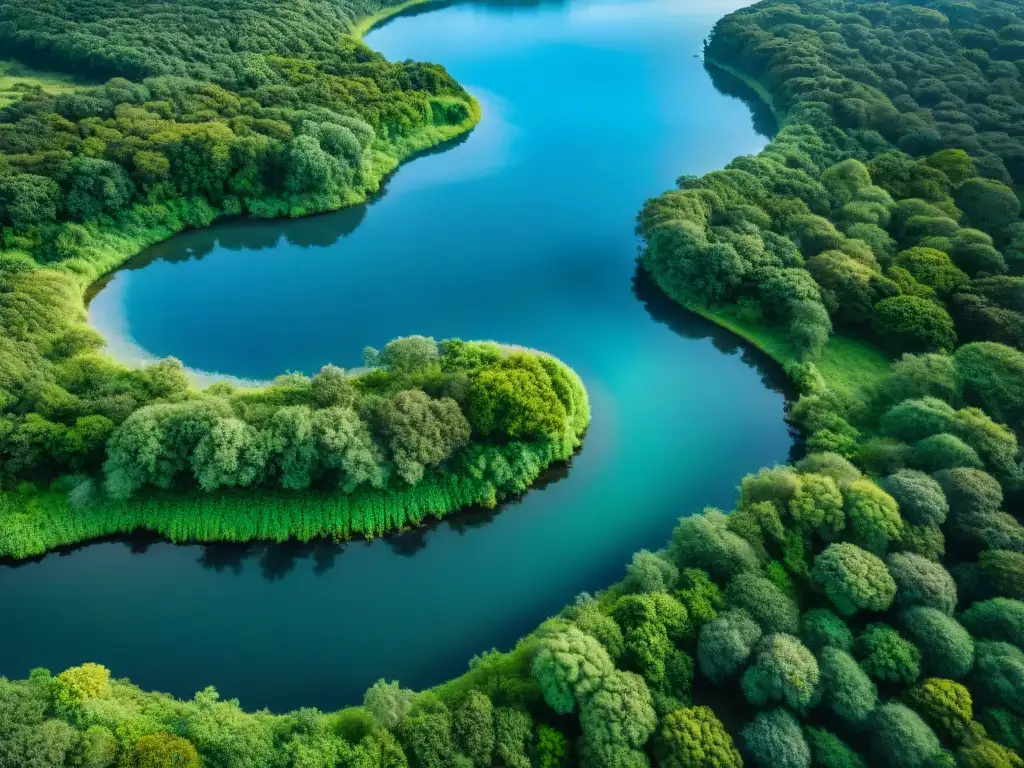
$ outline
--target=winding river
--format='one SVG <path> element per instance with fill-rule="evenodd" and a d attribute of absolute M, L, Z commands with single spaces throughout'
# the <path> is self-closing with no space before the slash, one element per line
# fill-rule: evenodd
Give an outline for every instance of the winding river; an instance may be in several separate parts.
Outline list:
<path fill-rule="evenodd" d="M 259 380 L 290 369 L 313 373 L 325 362 L 357 366 L 362 347 L 411 333 L 506 341 L 551 351 L 581 373 L 592 398 L 593 422 L 581 453 L 526 496 L 496 513 L 467 513 L 430 528 L 367 543 L 266 546 L 174 546 L 145 538 L 98 543 L 0 570 L 0 674 L 22 677 L 35 665 L 58 669 L 92 659 L 143 686 L 187 697 L 208 684 L 250 708 L 337 707 L 359 701 L 363 690 L 380 676 L 423 688 L 462 672 L 472 654 L 512 643 L 581 591 L 598 589 L 619 577 L 632 551 L 664 543 L 676 518 L 710 504 L 729 505 L 743 473 L 787 458 L 792 439 L 783 420 L 784 397 L 773 368 L 726 334 L 668 304 L 636 273 L 633 217 L 644 199 L 671 186 L 678 173 L 703 173 L 764 145 L 745 103 L 717 89 L 699 60 L 701 42 L 717 19 L 742 0 L 574 0 L 567 3 L 465 3 L 396 18 L 369 34 L 366 42 L 389 57 L 441 61 L 483 103 L 484 120 L 467 138 L 401 167 L 374 203 L 334 214 L 290 222 L 233 223 L 181 235 L 147 252 L 111 278 L 90 304 L 91 320 L 122 358 L 175 355 L 194 369 Z"/>

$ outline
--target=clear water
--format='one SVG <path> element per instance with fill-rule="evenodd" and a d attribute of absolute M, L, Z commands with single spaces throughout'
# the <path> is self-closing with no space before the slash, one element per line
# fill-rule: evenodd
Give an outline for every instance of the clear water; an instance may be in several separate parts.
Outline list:
<path fill-rule="evenodd" d="M 175 237 L 115 274 L 90 304 L 90 319 L 122 357 L 175 355 L 195 369 L 263 379 L 287 370 L 314 372 L 323 364 L 358 365 L 361 348 L 411 333 L 513 342 L 552 352 L 580 372 L 592 398 L 593 422 L 581 454 L 546 483 L 496 514 L 468 513 L 434 527 L 369 543 L 241 547 L 177 547 L 155 541 L 104 542 L 17 567 L 0 568 L 0 675 L 23 676 L 34 665 L 58 669 L 92 659 L 143 686 L 186 696 L 209 684 L 248 707 L 340 706 L 354 702 L 380 676 L 423 688 L 460 673 L 473 653 L 506 647 L 583 590 L 597 590 L 619 576 L 632 551 L 664 543 L 676 518 L 710 504 L 729 505 L 743 473 L 786 459 L 792 441 L 783 420 L 784 398 L 767 365 L 718 330 L 668 304 L 636 274 L 633 219 L 643 200 L 671 186 L 678 173 L 704 173 L 764 144 L 744 103 L 717 90 L 696 56 L 715 19 L 743 3 L 581 0 L 564 4 L 461 4 L 393 20 L 369 35 L 366 42 L 390 58 L 439 61 L 483 103 L 484 119 L 468 138 L 403 167 L 371 205 L 295 222 L 233 223 Z"/>

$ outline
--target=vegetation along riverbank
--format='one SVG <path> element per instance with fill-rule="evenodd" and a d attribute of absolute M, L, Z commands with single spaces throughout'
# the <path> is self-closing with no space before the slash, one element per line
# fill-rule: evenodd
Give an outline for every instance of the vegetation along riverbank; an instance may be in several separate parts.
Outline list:
<path fill-rule="evenodd" d="M 150 528 L 176 541 L 374 535 L 521 492 L 551 463 L 570 457 L 590 416 L 577 376 L 544 355 L 416 338 L 394 341 L 366 362 L 373 370 L 357 377 L 329 365 L 311 379 L 288 374 L 260 391 L 219 385 L 198 392 L 173 359 L 131 371 L 102 354 L 103 340 L 86 326 L 82 298 L 87 286 L 145 247 L 186 227 L 204 227 L 223 215 L 300 216 L 364 202 L 401 160 L 470 129 L 479 118 L 479 105 L 437 65 L 389 62 L 360 43 L 362 17 L 378 22 L 396 9 L 374 4 L 297 3 L 281 14 L 256 1 L 223 7 L 200 2 L 146 5 L 100 2 L 40 10 L 19 1 L 0 8 L 0 39 L 19 62 L 4 68 L 13 82 L 0 122 L 0 556 L 20 558 L 103 535 Z M 74 72 L 77 78 L 43 77 L 29 66 Z"/>
<path fill-rule="evenodd" d="M 806 437 L 807 455 L 793 465 L 765 469 L 742 480 L 733 512 L 686 510 L 664 551 L 636 553 L 621 582 L 594 596 L 584 595 L 506 653 L 485 653 L 462 677 L 420 694 L 383 681 L 368 690 L 362 706 L 335 712 L 247 713 L 209 688 L 188 702 L 141 691 L 95 664 L 0 684 L 6 718 L 0 722 L 10 764 L 166 766 L 582 766 L 600 768 L 943 766 L 1024 766 L 1024 538 L 1020 438 L 1024 428 L 1024 227 L 1015 190 L 1024 180 L 1024 10 L 1000 0 L 906 2 L 764 1 L 718 22 L 706 52 L 769 95 L 781 128 L 764 151 L 699 178 L 681 177 L 677 188 L 645 204 L 637 222 L 646 245 L 641 262 L 667 295 L 751 340 L 786 366 L 801 391 L 790 416 Z"/>

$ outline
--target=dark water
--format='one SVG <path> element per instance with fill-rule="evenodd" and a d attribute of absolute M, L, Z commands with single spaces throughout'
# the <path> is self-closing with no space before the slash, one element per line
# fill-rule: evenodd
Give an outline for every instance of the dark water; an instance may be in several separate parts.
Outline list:
<path fill-rule="evenodd" d="M 702 173 L 763 146 L 746 105 L 718 91 L 695 55 L 715 19 L 741 3 L 580 1 L 567 4 L 461 4 L 392 21 L 369 36 L 368 43 L 390 57 L 440 61 L 482 101 L 485 118 L 466 140 L 403 167 L 371 206 L 296 222 L 236 223 L 176 237 L 117 274 L 92 302 L 91 317 L 118 354 L 175 355 L 195 369 L 261 379 L 288 370 L 314 371 L 327 362 L 357 365 L 361 348 L 411 333 L 506 341 L 545 349 L 580 372 L 593 400 L 593 423 L 581 454 L 546 485 L 494 515 L 468 514 L 424 531 L 348 546 L 209 547 L 107 542 L 0 572 L 0 673 L 21 677 L 34 665 L 60 668 L 92 659 L 144 686 L 186 696 L 210 683 L 248 707 L 338 706 L 358 701 L 365 687 L 381 676 L 421 688 L 458 674 L 473 654 L 495 646 L 503 649 L 582 590 L 595 590 L 617 578 L 633 550 L 662 545 L 676 518 L 710 504 L 728 505 L 743 473 L 786 458 L 792 441 L 783 422 L 784 398 L 759 361 L 718 330 L 668 305 L 636 274 L 633 217 L 644 199 L 670 186 L 678 173 Z"/>

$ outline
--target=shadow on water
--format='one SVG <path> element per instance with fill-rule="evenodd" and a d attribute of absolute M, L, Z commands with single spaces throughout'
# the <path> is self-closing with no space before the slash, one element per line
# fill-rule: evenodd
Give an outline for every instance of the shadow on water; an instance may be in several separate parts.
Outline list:
<path fill-rule="evenodd" d="M 520 10 L 536 10 L 546 8 L 558 8 L 568 5 L 571 0 L 428 0 L 410 7 L 385 19 L 374 25 L 374 29 L 378 30 L 398 19 L 407 19 L 453 7 L 475 7 L 491 11 L 514 13 Z"/>
<path fill-rule="evenodd" d="M 771 109 L 757 93 L 748 85 L 740 79 L 716 66 L 705 62 L 704 67 L 708 74 L 714 87 L 722 94 L 739 99 L 750 107 L 753 128 L 759 134 L 769 139 L 773 138 L 778 131 L 778 125 L 774 114 Z"/>
<path fill-rule="evenodd" d="M 369 208 L 383 199 L 387 194 L 390 183 L 400 168 L 415 160 L 447 152 L 468 141 L 471 131 L 409 156 L 393 171 L 382 180 L 380 187 L 367 202 L 338 210 L 291 219 L 257 219 L 243 216 L 226 219 L 209 227 L 187 230 L 147 248 L 92 284 L 85 293 L 86 305 L 111 282 L 118 272 L 141 270 L 158 261 L 173 263 L 201 260 L 218 249 L 233 251 L 264 251 L 278 246 L 283 238 L 286 243 L 300 248 L 329 247 L 355 232 L 363 221 Z"/>

